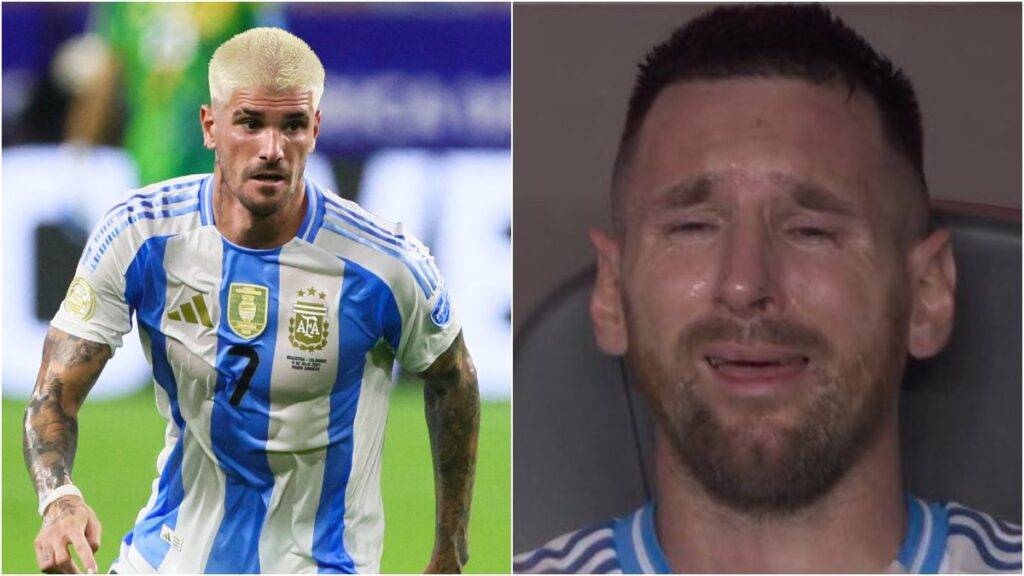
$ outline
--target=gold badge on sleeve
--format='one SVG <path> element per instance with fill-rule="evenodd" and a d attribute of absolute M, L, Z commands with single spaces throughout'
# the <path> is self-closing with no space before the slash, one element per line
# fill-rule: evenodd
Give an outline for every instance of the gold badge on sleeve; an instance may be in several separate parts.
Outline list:
<path fill-rule="evenodd" d="M 267 317 L 269 289 L 264 286 L 240 283 L 231 283 L 229 287 L 228 308 L 228 326 L 239 336 L 246 339 L 254 338 L 263 332 L 267 323 Z"/>
<path fill-rule="evenodd" d="M 70 314 L 76 318 L 85 321 L 89 320 L 95 311 L 97 298 L 94 289 L 88 284 L 84 278 L 76 276 L 72 281 L 68 289 L 63 305 L 64 309 Z"/>

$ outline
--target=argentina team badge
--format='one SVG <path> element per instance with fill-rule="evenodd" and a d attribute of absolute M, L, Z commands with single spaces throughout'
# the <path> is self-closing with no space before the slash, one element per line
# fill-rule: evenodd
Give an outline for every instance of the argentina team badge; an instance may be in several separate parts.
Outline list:
<path fill-rule="evenodd" d="M 326 293 L 312 288 L 298 291 L 298 299 L 293 302 L 289 322 L 289 340 L 292 345 L 301 350 L 311 352 L 323 349 L 327 342 L 330 324 L 327 319 L 328 313 L 328 307 L 325 302 Z"/>
<path fill-rule="evenodd" d="M 266 327 L 267 322 L 268 302 L 269 289 L 264 286 L 240 283 L 233 283 L 229 285 L 228 304 L 228 325 L 234 333 L 245 339 L 251 339 L 262 333 Z"/>

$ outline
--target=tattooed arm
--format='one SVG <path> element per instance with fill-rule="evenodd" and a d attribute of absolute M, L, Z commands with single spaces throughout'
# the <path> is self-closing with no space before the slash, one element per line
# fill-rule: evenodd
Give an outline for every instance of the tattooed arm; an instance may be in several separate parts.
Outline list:
<path fill-rule="evenodd" d="M 25 460 L 40 501 L 57 488 L 70 484 L 78 436 L 77 414 L 88 393 L 111 355 L 110 347 L 73 336 L 51 327 L 45 339 L 42 363 L 34 390 L 25 413 L 23 447 Z M 42 527 L 35 541 L 35 550 L 40 568 L 45 572 L 80 573 L 68 551 L 68 545 L 73 546 L 88 571 L 96 572 L 96 563 L 93 554 L 99 547 L 101 528 L 95 513 L 78 496 L 68 495 L 55 500 L 46 508 Z"/>
<path fill-rule="evenodd" d="M 425 408 L 433 458 L 436 503 L 435 543 L 427 573 L 460 573 L 468 558 L 468 527 L 475 467 L 480 413 L 480 405 L 476 371 L 460 332 L 451 346 L 421 375 L 425 380 Z"/>

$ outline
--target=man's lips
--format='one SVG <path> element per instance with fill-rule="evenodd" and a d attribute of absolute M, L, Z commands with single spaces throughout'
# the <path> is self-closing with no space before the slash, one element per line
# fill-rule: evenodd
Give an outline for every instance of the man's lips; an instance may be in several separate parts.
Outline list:
<path fill-rule="evenodd" d="M 700 352 L 703 361 L 713 374 L 727 383 L 746 386 L 755 385 L 771 386 L 775 384 L 780 384 L 798 377 L 803 374 L 810 362 L 809 357 L 794 349 L 765 345 L 755 345 L 751 346 L 732 343 L 721 343 L 704 347 Z"/>
<path fill-rule="evenodd" d="M 278 182 L 282 182 L 287 179 L 284 174 L 278 173 L 265 172 L 263 173 L 257 173 L 252 175 L 251 178 L 258 181 L 263 182 L 271 183 Z"/>

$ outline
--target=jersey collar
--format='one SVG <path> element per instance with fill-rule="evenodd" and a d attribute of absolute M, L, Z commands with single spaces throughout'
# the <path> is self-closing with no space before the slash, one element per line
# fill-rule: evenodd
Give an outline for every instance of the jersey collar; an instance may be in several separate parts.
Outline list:
<path fill-rule="evenodd" d="M 302 222 L 298 230 L 296 237 L 312 243 L 322 223 L 324 210 L 323 192 L 319 187 L 307 178 L 304 178 L 305 193 L 307 200 L 307 209 Z M 210 174 L 204 180 L 200 187 L 199 200 L 201 224 L 205 226 L 215 224 L 213 204 L 213 189 L 214 175 Z"/>
<path fill-rule="evenodd" d="M 906 534 L 898 556 L 892 568 L 911 573 L 938 573 L 946 551 L 945 544 L 948 528 L 945 508 L 938 504 L 930 504 L 907 493 L 905 497 L 908 522 Z M 654 524 L 655 501 L 651 501 L 634 513 L 616 520 L 614 528 L 614 541 L 617 557 L 624 573 L 673 573 L 658 540 Z"/>

